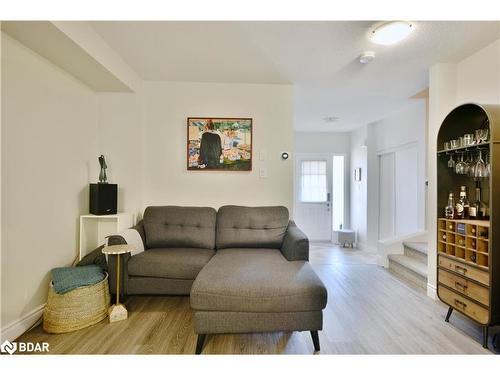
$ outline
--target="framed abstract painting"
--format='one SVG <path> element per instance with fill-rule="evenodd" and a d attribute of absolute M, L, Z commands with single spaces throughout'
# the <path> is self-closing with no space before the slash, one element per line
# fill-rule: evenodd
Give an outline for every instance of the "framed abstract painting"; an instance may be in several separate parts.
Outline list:
<path fill-rule="evenodd" d="M 252 118 L 225 118 L 191 117 L 187 119 L 187 170 L 211 170 L 234 171 L 252 171 Z"/>

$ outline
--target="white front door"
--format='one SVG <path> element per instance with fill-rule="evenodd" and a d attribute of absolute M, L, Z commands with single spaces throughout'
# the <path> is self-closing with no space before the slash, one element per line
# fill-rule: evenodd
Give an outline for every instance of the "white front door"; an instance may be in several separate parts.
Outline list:
<path fill-rule="evenodd" d="M 304 232 L 310 240 L 317 241 L 331 241 L 332 231 L 331 197 L 332 185 L 332 156 L 325 154 L 297 154 L 295 160 L 295 196 L 294 219 L 296 223 Z"/>

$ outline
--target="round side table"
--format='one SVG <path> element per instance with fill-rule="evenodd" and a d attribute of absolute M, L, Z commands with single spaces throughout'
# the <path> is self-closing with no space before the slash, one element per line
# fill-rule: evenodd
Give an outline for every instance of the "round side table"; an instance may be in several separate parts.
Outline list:
<path fill-rule="evenodd" d="M 101 252 L 109 256 L 116 256 L 116 303 L 109 308 L 108 313 L 110 322 L 114 322 L 124 320 L 128 318 L 128 313 L 124 305 L 120 303 L 120 274 L 121 270 L 120 265 L 120 261 L 121 255 L 132 252 L 134 249 L 132 246 L 125 244 L 121 245 L 117 245 L 105 246 Z"/>

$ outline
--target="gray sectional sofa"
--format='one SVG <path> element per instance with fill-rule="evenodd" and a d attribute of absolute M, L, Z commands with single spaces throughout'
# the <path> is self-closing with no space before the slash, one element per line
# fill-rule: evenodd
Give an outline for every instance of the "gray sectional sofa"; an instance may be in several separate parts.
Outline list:
<path fill-rule="evenodd" d="M 121 286 L 124 294 L 190 295 L 191 306 L 194 311 L 194 330 L 198 335 L 197 354 L 202 351 L 206 334 L 287 331 L 311 331 L 315 351 L 319 349 L 318 330 L 322 330 L 322 313 L 327 301 L 327 290 L 308 263 L 309 243 L 307 238 L 289 218 L 288 210 L 281 206 L 263 207 L 222 206 L 217 212 L 214 208 L 196 207 L 163 206 L 146 208 L 143 219 L 133 228 L 139 232 L 146 251 L 132 256 L 123 256 Z M 115 285 L 115 258 L 109 257 L 110 285 Z M 108 244 L 127 243 L 122 236 L 117 235 L 109 237 Z"/>

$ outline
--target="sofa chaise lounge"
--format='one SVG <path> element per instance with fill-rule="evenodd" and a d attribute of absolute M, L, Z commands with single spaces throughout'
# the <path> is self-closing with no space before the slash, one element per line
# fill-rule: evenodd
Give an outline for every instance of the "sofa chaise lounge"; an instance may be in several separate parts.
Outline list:
<path fill-rule="evenodd" d="M 195 207 L 164 206 L 146 208 L 143 219 L 132 230 L 139 234 L 144 251 L 123 257 L 121 287 L 124 294 L 190 295 L 191 306 L 194 311 L 194 329 L 198 336 L 196 354 L 201 353 L 206 334 L 266 332 L 279 331 L 310 331 L 315 350 L 319 350 L 318 330 L 322 330 L 322 313 L 327 301 L 327 290 L 308 263 L 309 251 L 309 240 L 289 218 L 287 207 L 258 207 L 224 206 L 217 211 L 213 208 Z M 110 286 L 115 285 L 115 258 L 109 257 Z M 126 236 L 119 234 L 108 238 L 108 244 L 127 243 Z"/>

